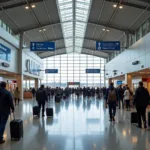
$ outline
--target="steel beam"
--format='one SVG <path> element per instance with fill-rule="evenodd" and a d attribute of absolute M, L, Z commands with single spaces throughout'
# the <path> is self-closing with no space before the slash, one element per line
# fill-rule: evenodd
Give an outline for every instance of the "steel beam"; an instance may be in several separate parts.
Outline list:
<path fill-rule="evenodd" d="M 118 27 L 110 24 L 110 25 L 105 24 L 100 22 L 101 23 L 90 22 L 89 20 L 88 24 L 94 25 L 97 26 L 95 25 L 99 26 L 103 26 L 105 28 L 106 26 L 109 30 L 109 28 L 113 29 L 124 32 L 127 33 L 125 32 L 132 34 L 134 34 L 134 31 L 125 29 L 121 28 L 123 27 Z"/>
<path fill-rule="evenodd" d="M 31 31 L 31 30 L 43 28 L 47 26 L 53 26 L 61 24 L 59 23 L 61 22 L 53 23 L 48 23 L 50 22 L 42 24 L 41 23 L 41 27 L 38 26 L 40 25 L 36 25 L 31 27 L 27 27 L 20 30 L 14 32 L 15 35 L 19 34 L 23 32 Z"/>
<path fill-rule="evenodd" d="M 0 3 L 3 3 L 13 1 L 11 0 L 0 0 Z"/>
<path fill-rule="evenodd" d="M 89 22 L 91 21 L 87 22 L 81 21 L 79 22 L 83 23 L 81 22 L 86 23 L 93 25 L 102 26 L 105 28 L 105 27 L 113 29 L 127 33 L 134 34 L 134 31 L 132 30 L 123 29 L 123 28 L 111 25 L 109 25 L 107 26 L 106 24 L 102 23 L 98 23 L 98 24 L 94 22 Z M 30 31 L 36 29 L 40 28 L 39 27 L 39 25 L 34 25 L 36 26 L 28 27 L 25 28 L 14 32 L 15 35 L 16 33 L 16 35 L 21 33 L 24 32 Z M 61 22 L 60 22 L 52 23 L 46 22 L 48 23 L 41 24 L 42 29 L 43 28 L 47 26 L 53 26 L 61 24 Z M 73 22 L 71 21 L 65 21 L 67 22 L 62 22 L 63 23 Z"/>
<path fill-rule="evenodd" d="M 24 1 L 22 2 L 16 3 L 9 5 L 3 6 L 3 9 L 0 8 L 0 12 L 1 11 L 4 9 L 5 10 L 14 8 L 26 5 L 28 4 Z M 32 4 L 38 3 L 44 1 L 42 0 L 30 0 L 27 2 L 31 5 Z M 6 1 L 4 2 L 6 2 L 10 1 L 8 0 Z M 0 1 L 1 4 L 3 2 L 1 1 Z M 3 0 L 3 1 L 4 1 L 5 0 Z"/>
<path fill-rule="evenodd" d="M 131 2 L 129 1 L 122 1 L 121 4 L 127 6 L 140 9 L 145 10 L 147 6 L 143 6 L 138 4 L 132 3 L 132 0 Z M 105 0 L 108 2 L 119 3 L 120 0 Z M 139 1 L 143 2 L 150 3 L 150 2 L 149 0 L 141 0 Z M 150 9 L 147 10 L 150 11 Z M 148 1 L 149 1 L 149 2 L 148 2 Z"/>

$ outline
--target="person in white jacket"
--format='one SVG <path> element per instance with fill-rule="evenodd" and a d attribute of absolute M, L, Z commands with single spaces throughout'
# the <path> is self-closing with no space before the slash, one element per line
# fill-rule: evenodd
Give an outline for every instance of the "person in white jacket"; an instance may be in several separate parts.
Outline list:
<path fill-rule="evenodd" d="M 129 87 L 126 87 L 126 89 L 124 93 L 124 100 L 126 104 L 126 108 L 128 112 L 128 109 L 130 112 L 130 92 Z"/>

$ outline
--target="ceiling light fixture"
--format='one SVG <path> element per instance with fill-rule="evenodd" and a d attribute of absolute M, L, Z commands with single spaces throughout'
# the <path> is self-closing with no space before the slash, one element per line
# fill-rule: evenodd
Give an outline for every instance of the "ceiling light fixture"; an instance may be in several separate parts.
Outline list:
<path fill-rule="evenodd" d="M 111 30 L 107 29 L 107 33 L 108 32 Z"/>
<path fill-rule="evenodd" d="M 32 4 L 31 7 L 34 8 L 36 7 L 35 4 Z"/>
<path fill-rule="evenodd" d="M 118 6 L 115 4 L 112 6 L 115 8 Z"/>
<path fill-rule="evenodd" d="M 104 31 L 107 29 L 103 28 L 103 32 Z"/>
<path fill-rule="evenodd" d="M 119 6 L 120 9 L 123 9 L 123 6 Z"/>
<path fill-rule="evenodd" d="M 29 9 L 29 6 L 25 6 L 25 9 Z"/>
<path fill-rule="evenodd" d="M 46 29 L 43 29 L 43 31 L 46 31 Z"/>
<path fill-rule="evenodd" d="M 40 32 L 42 32 L 41 28 L 39 31 Z"/>

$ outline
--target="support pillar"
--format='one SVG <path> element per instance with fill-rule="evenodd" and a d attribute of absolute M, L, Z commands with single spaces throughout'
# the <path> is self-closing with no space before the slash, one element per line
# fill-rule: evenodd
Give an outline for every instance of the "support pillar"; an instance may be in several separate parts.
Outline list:
<path fill-rule="evenodd" d="M 132 88 L 132 75 L 128 74 L 125 74 L 125 85 L 126 83 L 131 90 Z"/>
<path fill-rule="evenodd" d="M 37 90 L 39 87 L 39 80 L 37 79 L 35 79 L 35 89 Z"/>
<path fill-rule="evenodd" d="M 126 33 L 126 49 L 128 49 L 130 44 L 129 41 L 129 33 Z"/>
<path fill-rule="evenodd" d="M 23 55 L 22 51 L 23 47 L 23 33 L 21 33 L 20 36 L 20 41 L 19 45 L 20 49 L 19 47 L 18 58 L 18 63 L 19 61 L 18 65 L 19 69 L 18 67 L 19 71 L 19 75 L 17 77 L 17 81 L 18 87 L 20 91 L 20 97 L 22 101 L 23 99 L 23 92 L 24 94 L 23 87 Z"/>
<path fill-rule="evenodd" d="M 23 100 L 23 92 L 24 94 L 23 87 L 23 75 L 17 75 L 17 85 L 19 89 L 20 93 L 20 99 Z"/>

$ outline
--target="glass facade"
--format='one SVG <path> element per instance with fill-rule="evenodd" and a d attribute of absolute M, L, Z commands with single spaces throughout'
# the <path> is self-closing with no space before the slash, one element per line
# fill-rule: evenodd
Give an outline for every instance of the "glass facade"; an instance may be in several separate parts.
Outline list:
<path fill-rule="evenodd" d="M 0 18 L 0 27 L 2 27 L 4 29 L 18 40 L 19 40 L 19 36 L 17 35 L 13 35 L 13 33 L 11 29 L 10 29 L 8 25 L 6 25 Z"/>
<path fill-rule="evenodd" d="M 136 42 L 142 38 L 147 34 L 150 32 L 150 18 L 148 18 L 135 32 L 135 34 L 131 35 L 133 34 L 129 34 L 129 46 L 131 46 Z M 113 52 L 111 53 L 108 61 L 112 60 L 114 58 L 125 50 L 127 49 L 125 49 L 126 45 L 126 40 L 125 36 L 127 35 L 125 35 L 121 38 L 123 38 L 123 41 L 121 41 L 121 47 L 122 45 L 121 50 L 120 52 Z"/>
<path fill-rule="evenodd" d="M 96 87 L 103 87 L 104 85 L 104 66 L 106 62 L 107 61 L 103 58 L 98 57 L 90 55 L 81 54 L 75 53 L 71 53 L 69 54 L 57 55 L 55 56 L 43 59 L 44 61 L 44 65 L 43 70 L 48 69 L 58 69 L 58 74 L 45 74 L 44 70 L 43 73 L 43 78 L 42 82 L 45 86 L 56 87 L 66 87 L 68 82 L 80 82 L 80 86 L 83 87 L 83 86 Z M 101 69 L 101 73 L 99 74 L 86 74 L 85 70 L 88 69 Z"/>

